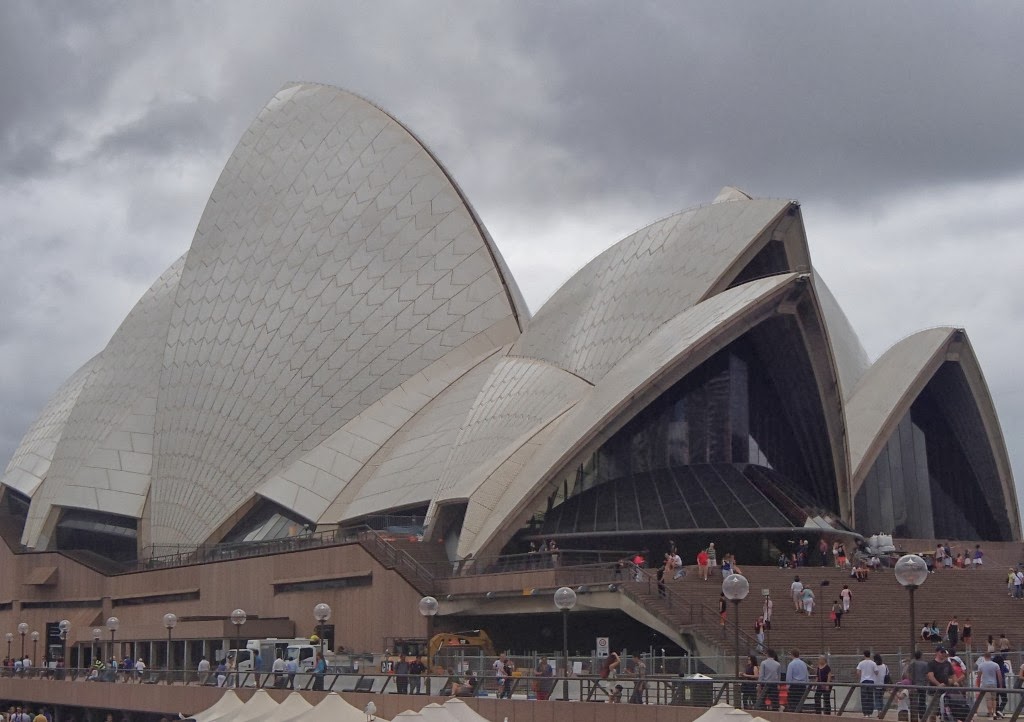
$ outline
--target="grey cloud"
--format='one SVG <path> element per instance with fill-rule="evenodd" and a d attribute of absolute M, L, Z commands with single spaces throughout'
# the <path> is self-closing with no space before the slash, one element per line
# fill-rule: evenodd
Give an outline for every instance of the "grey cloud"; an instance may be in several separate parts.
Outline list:
<path fill-rule="evenodd" d="M 207 98 L 197 98 L 165 102 L 155 98 L 150 103 L 144 116 L 118 127 L 103 137 L 91 155 L 84 162 L 93 162 L 108 156 L 120 157 L 129 156 L 136 160 L 152 156 L 161 157 L 186 153 L 198 155 L 224 146 L 222 118 L 224 114 L 223 107 Z"/>
<path fill-rule="evenodd" d="M 414 130 L 450 170 L 489 227 L 515 227 L 514 237 L 494 234 L 525 290 L 533 307 L 589 257 L 624 234 L 600 225 L 608 218 L 628 216 L 638 227 L 683 207 L 710 200 L 721 185 L 736 184 L 755 194 L 800 198 L 804 204 L 813 254 L 873 352 L 924 324 L 970 319 L 982 286 L 970 269 L 1020 227 L 1020 203 L 944 213 L 938 227 L 898 237 L 874 231 L 892 227 L 884 209 L 955 186 L 994 185 L 1024 175 L 1024 149 L 1018 139 L 1024 96 L 1016 91 L 1024 64 L 1024 17 L 1012 3 L 715 3 L 711 4 L 582 2 L 378 3 L 299 2 L 255 4 L 151 2 L 127 3 L 0 2 L 0 193 L 10 198 L 31 187 L 39 215 L 68 213 L 66 195 L 97 196 L 94 218 L 56 234 L 0 207 L 0 247 L 6 262 L 0 272 L 0 359 L 11 372 L 1 380 L 0 458 L 5 458 L 54 388 L 101 346 L 137 297 L 189 243 L 209 192 L 232 148 L 265 101 L 287 80 L 315 80 L 348 88 L 376 102 Z M 993 325 L 966 324 L 988 370 L 1010 439 L 1024 433 L 1024 400 L 1005 395 L 1016 383 L 1005 355 L 1019 355 L 1019 344 L 994 341 L 1001 323 L 1020 323 L 1020 295 L 1000 277 L 986 308 Z M 927 314 L 899 317 L 892 311 L 922 306 L 935 270 L 951 266 L 963 272 L 960 289 Z M 571 264 L 530 253 L 538 237 L 564 245 Z M 582 218 L 574 233 L 553 241 L 549 229 L 566 217 Z M 79 289 L 63 288 L 49 274 L 64 270 L 89 282 Z M 56 156 L 56 147 L 86 145 L 80 157 Z M 1013 256 L 1002 255 L 1001 266 L 1013 269 Z M 108 278 L 118 293 L 99 289 Z"/>

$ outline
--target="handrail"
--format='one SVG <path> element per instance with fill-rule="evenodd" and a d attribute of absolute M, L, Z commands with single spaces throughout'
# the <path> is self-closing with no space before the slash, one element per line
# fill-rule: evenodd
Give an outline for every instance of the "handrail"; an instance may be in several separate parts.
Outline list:
<path fill-rule="evenodd" d="M 961 722 L 974 722 L 991 694 L 1001 698 L 1008 722 L 1019 722 L 1024 706 L 1024 689 L 959 686 L 942 687 L 906 685 L 901 683 L 874 685 L 833 681 L 822 690 L 814 679 L 800 685 L 783 680 L 763 683 L 730 675 L 695 676 L 647 674 L 640 678 L 632 667 L 612 679 L 590 674 L 565 674 L 564 664 L 551 675 L 539 676 L 532 669 L 514 672 L 508 692 L 520 698 L 542 692 L 551 699 L 558 699 L 566 685 L 571 683 L 571 696 L 575 699 L 609 701 L 616 685 L 622 685 L 622 703 L 635 694 L 644 704 L 711 706 L 721 701 L 751 709 L 779 709 L 781 703 L 787 712 L 815 713 L 815 692 L 825 692 L 830 710 L 839 717 L 850 711 L 857 693 L 879 692 L 883 703 L 872 708 L 882 718 L 896 703 L 896 693 L 902 689 L 912 692 L 909 703 L 922 719 L 931 718 L 942 704 L 955 704 L 945 693 L 956 696 L 955 718 Z M 321 677 L 304 670 L 295 674 L 253 671 L 200 673 L 192 669 L 149 668 L 139 675 L 133 670 L 94 670 L 87 668 L 32 669 L 29 673 L 15 673 L 9 668 L 0 668 L 0 676 L 10 679 L 29 678 L 76 684 L 96 677 L 93 683 L 193 686 L 197 685 L 254 688 L 385 693 L 450 694 L 449 674 L 402 675 L 328 669 Z M 471 694 L 459 696 L 498 695 L 497 680 L 481 670 Z"/>
<path fill-rule="evenodd" d="M 425 565 L 436 578 L 454 578 L 462 576 L 470 576 L 552 570 L 560 571 L 565 569 L 596 564 L 602 564 L 611 569 L 620 564 L 624 570 L 631 553 L 620 550 L 578 549 L 574 548 L 469 558 L 448 562 L 430 562 Z"/>
<path fill-rule="evenodd" d="M 670 585 L 664 582 L 659 584 L 657 580 L 655 571 L 639 567 L 631 562 L 627 562 L 627 568 L 631 574 L 632 579 L 637 580 L 641 577 L 645 579 L 648 586 L 648 594 L 654 594 L 651 590 L 653 584 L 657 589 L 657 593 L 664 599 L 670 609 L 680 608 L 685 610 L 685 624 L 693 625 L 698 633 L 702 631 L 697 625 L 705 621 L 705 612 L 711 620 L 719 617 L 719 613 L 704 603 L 685 600 L 671 589 Z M 739 628 L 740 640 L 747 644 L 750 650 L 756 650 L 760 645 L 756 638 Z M 726 625 L 722 625 L 723 633 L 729 630 L 735 635 L 738 622 L 735 618 L 729 619 L 727 615 Z M 711 641 L 712 636 L 705 632 L 701 635 Z"/>
<path fill-rule="evenodd" d="M 395 568 L 401 567 L 408 571 L 424 585 L 423 591 L 428 591 L 434 582 L 434 576 L 406 551 L 397 549 L 382 537 L 378 531 L 367 527 L 358 534 L 358 542 L 381 562 L 386 560 Z M 374 554 L 375 549 L 380 553 L 381 557 Z"/>

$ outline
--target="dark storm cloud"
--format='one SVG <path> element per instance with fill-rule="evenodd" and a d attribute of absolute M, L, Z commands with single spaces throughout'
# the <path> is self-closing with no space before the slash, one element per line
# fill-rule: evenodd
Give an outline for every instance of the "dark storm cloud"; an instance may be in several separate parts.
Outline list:
<path fill-rule="evenodd" d="M 33 169 L 25 163 L 26 157 L 38 157 L 44 161 L 48 160 L 43 150 L 74 131 L 70 118 L 75 114 L 94 107 L 115 71 L 118 52 L 124 48 L 124 33 L 109 26 L 120 12 L 113 4 L 37 2 L 16 0 L 0 4 L 0 87 L 3 91 L 3 103 L 0 115 L 0 163 L 7 172 L 29 173 Z M 94 31 L 103 28 L 103 34 Z"/>
<path fill-rule="evenodd" d="M 733 183 L 806 196 L 808 191 L 856 201 L 887 193 L 908 185 L 1014 174 L 1024 168 L 1024 151 L 1016 140 L 1024 110 L 1024 94 L 1013 92 L 1022 69 L 1024 17 L 1013 4 L 696 3 L 683 12 L 668 4 L 613 4 L 583 20 L 583 5 L 558 4 L 559 11 L 534 9 L 535 20 L 521 37 L 531 56 L 540 56 L 553 68 L 563 109 L 553 143 L 573 149 L 572 155 L 600 165 L 592 184 L 605 188 L 617 181 L 621 192 L 664 195 L 696 185 Z"/>
<path fill-rule="evenodd" d="M 128 156 L 136 159 L 148 156 L 164 157 L 168 155 L 184 153 L 197 154 L 207 151 L 222 148 L 225 141 L 222 135 L 224 109 L 219 105 L 204 98 L 163 102 L 155 98 L 149 103 L 143 116 L 116 128 L 100 140 L 92 156 L 86 162 L 93 161 L 102 156 Z"/>
<path fill-rule="evenodd" d="M 1004 330 L 1024 321 L 1016 280 L 1024 270 L 1015 240 L 1024 214 L 1024 148 L 1018 140 L 1024 97 L 1017 89 L 1024 66 L 1024 15 L 1014 3 L 829 3 L 397 2 L 13 2 L 0 3 L 0 283 L 0 401 L 0 460 L 5 459 L 54 388 L 101 347 L 144 290 L 187 247 L 213 185 L 231 150 L 262 105 L 288 80 L 311 80 L 341 86 L 368 97 L 410 127 L 450 170 L 493 233 L 534 309 L 563 280 L 599 250 L 657 217 L 713 198 L 720 186 L 733 183 L 759 196 L 795 197 L 803 201 L 813 256 L 873 354 L 920 327 L 964 322 L 989 374 L 1017 468 L 1023 463 L 1024 407 L 1011 366 L 1022 349 Z"/>

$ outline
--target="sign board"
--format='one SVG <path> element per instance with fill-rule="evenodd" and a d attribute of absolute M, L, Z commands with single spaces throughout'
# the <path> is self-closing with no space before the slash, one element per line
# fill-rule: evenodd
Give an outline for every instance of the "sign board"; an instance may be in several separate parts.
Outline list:
<path fill-rule="evenodd" d="M 609 656 L 609 637 L 596 637 L 596 656 L 599 658 L 605 658 Z"/>

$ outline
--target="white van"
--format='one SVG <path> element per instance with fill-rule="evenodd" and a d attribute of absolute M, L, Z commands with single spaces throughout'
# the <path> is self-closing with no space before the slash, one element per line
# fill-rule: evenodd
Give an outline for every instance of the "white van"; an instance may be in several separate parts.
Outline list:
<path fill-rule="evenodd" d="M 274 661 L 279 651 L 284 659 L 288 658 L 288 649 L 290 645 L 309 645 L 310 641 L 305 638 L 267 638 L 265 639 L 249 639 L 246 644 L 247 649 L 254 652 L 258 650 L 261 656 L 263 671 L 270 672 Z"/>
<path fill-rule="evenodd" d="M 305 640 L 305 643 L 289 644 L 286 649 L 285 659 L 297 659 L 299 672 L 310 672 L 314 667 L 316 663 L 316 654 L 320 648 L 309 643 L 309 640 Z"/>

